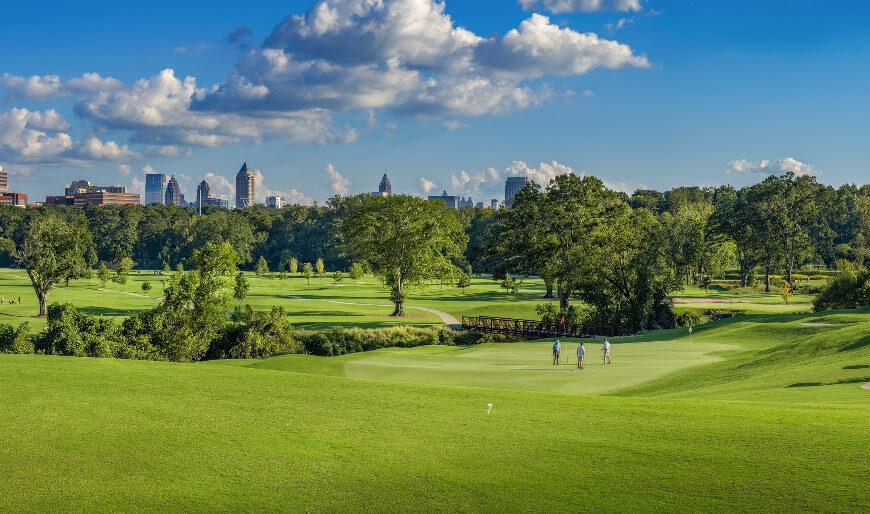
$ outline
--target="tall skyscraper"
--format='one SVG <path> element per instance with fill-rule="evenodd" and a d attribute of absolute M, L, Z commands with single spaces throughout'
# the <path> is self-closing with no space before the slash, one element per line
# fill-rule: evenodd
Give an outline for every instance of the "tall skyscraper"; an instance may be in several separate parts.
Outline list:
<path fill-rule="evenodd" d="M 205 201 L 211 197 L 211 192 L 209 184 L 203 179 L 197 188 L 196 199 L 196 205 L 198 209 L 203 205 Z"/>
<path fill-rule="evenodd" d="M 165 202 L 165 193 L 170 178 L 165 174 L 154 173 L 146 174 L 145 195 L 145 204 L 157 203 L 162 204 Z"/>
<path fill-rule="evenodd" d="M 1 165 L 0 167 L 0 193 L 7 192 L 8 190 L 8 175 Z"/>
<path fill-rule="evenodd" d="M 507 178 L 505 186 L 505 207 L 511 207 L 513 200 L 516 195 L 529 181 L 528 177 L 522 176 L 513 176 Z"/>
<path fill-rule="evenodd" d="M 181 192 L 180 186 L 173 174 L 168 183 L 166 190 L 164 203 L 168 205 L 172 204 L 178 206 L 182 206 L 184 201 Z"/>
<path fill-rule="evenodd" d="M 386 173 L 385 173 L 379 185 L 378 190 L 379 193 L 384 196 L 388 196 L 392 194 L 391 188 L 391 184 L 388 178 Z"/>
<path fill-rule="evenodd" d="M 246 160 L 236 176 L 236 208 L 242 209 L 253 205 L 255 201 L 255 181 L 253 173 L 248 170 Z"/>

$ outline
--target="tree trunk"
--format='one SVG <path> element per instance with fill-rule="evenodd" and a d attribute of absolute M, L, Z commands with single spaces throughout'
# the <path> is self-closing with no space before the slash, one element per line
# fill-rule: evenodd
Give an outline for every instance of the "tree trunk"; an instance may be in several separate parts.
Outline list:
<path fill-rule="evenodd" d="M 43 294 L 37 293 L 39 304 L 39 317 L 43 318 L 47 316 L 47 294 Z"/>
<path fill-rule="evenodd" d="M 395 309 L 393 313 L 392 312 L 392 316 L 397 317 L 402 317 L 405 315 L 404 312 L 404 302 L 402 301 L 395 301 Z"/>
<path fill-rule="evenodd" d="M 547 283 L 546 286 L 546 292 L 544 296 L 544 298 L 552 299 L 554 297 L 553 292 L 553 288 L 552 284 Z"/>
<path fill-rule="evenodd" d="M 768 263 L 765 267 L 765 292 L 770 292 L 770 266 Z"/>
<path fill-rule="evenodd" d="M 569 308 L 570 302 L 570 291 L 560 284 L 557 289 L 558 294 L 560 303 L 560 311 L 565 312 Z"/>

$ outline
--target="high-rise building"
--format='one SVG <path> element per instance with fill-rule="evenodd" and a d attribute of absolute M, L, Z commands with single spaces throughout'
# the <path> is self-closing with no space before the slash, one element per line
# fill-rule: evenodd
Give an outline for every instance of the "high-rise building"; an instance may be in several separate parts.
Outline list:
<path fill-rule="evenodd" d="M 179 183 L 173 175 L 168 182 L 166 190 L 164 203 L 168 205 L 184 206 L 184 202 Z"/>
<path fill-rule="evenodd" d="M 253 173 L 249 170 L 245 161 L 236 176 L 236 208 L 242 209 L 253 205 L 255 201 L 255 181 Z"/>
<path fill-rule="evenodd" d="M 522 176 L 513 176 L 507 178 L 505 186 L 505 204 L 507 207 L 511 207 L 513 200 L 516 195 L 529 181 L 528 177 Z"/>
<path fill-rule="evenodd" d="M 0 193 L 7 192 L 8 190 L 8 175 L 1 165 L 0 167 Z"/>
<path fill-rule="evenodd" d="M 209 198 L 211 198 L 211 194 L 210 185 L 203 179 L 197 187 L 196 195 L 196 199 L 195 206 L 199 208 L 204 205 L 205 205 L 204 201 Z"/>
<path fill-rule="evenodd" d="M 271 208 L 280 209 L 284 207 L 285 203 L 285 198 L 281 196 L 270 196 L 266 198 L 266 205 Z"/>
<path fill-rule="evenodd" d="M 163 204 L 165 201 L 165 192 L 170 178 L 165 174 L 157 173 L 150 173 L 146 174 L 145 193 L 145 204 L 151 204 L 156 203 Z"/>
<path fill-rule="evenodd" d="M 491 202 L 491 208 L 494 209 L 498 209 L 499 205 L 499 203 L 497 199 L 492 199 Z"/>
<path fill-rule="evenodd" d="M 388 178 L 386 173 L 385 173 L 379 185 L 378 190 L 379 195 L 384 196 L 390 196 L 392 193 L 391 188 L 391 184 Z"/>
<path fill-rule="evenodd" d="M 429 196 L 427 200 L 440 200 L 444 202 L 449 208 L 457 209 L 459 205 L 458 204 L 459 198 L 456 196 L 448 195 L 445 189 L 442 195 L 436 196 Z"/>

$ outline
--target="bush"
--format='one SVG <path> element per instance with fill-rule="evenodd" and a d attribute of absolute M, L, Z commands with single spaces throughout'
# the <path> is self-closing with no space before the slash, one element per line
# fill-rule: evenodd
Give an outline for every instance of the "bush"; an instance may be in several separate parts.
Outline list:
<path fill-rule="evenodd" d="M 34 345 L 29 336 L 30 327 L 29 323 L 25 321 L 17 327 L 7 324 L 0 324 L 0 353 L 9 354 L 29 354 L 34 352 Z"/>
<path fill-rule="evenodd" d="M 676 322 L 677 326 L 683 327 L 690 326 L 698 326 L 701 322 L 702 316 L 702 312 L 698 310 L 688 310 L 677 315 L 676 318 Z"/>
<path fill-rule="evenodd" d="M 221 335 L 213 341 L 207 354 L 207 358 L 263 358 L 276 355 L 292 353 L 302 353 L 303 348 L 302 344 L 293 338 L 292 328 L 283 309 L 277 307 L 266 313 L 253 313 L 245 323 L 232 324 L 225 327 Z"/>
<path fill-rule="evenodd" d="M 519 339 L 497 334 L 483 334 L 469 331 L 455 332 L 444 327 L 434 328 L 406 327 L 381 328 L 383 329 L 337 328 L 319 332 L 301 331 L 297 334 L 307 353 L 322 356 L 334 356 L 393 347 L 408 348 L 427 345 L 470 345 L 488 342 L 503 342 L 514 341 Z"/>
<path fill-rule="evenodd" d="M 865 269 L 858 271 L 846 270 L 827 284 L 813 301 L 813 307 L 816 312 L 832 309 L 853 309 L 862 307 L 870 304 L 870 271 Z"/>
<path fill-rule="evenodd" d="M 80 312 L 70 304 L 61 304 L 55 303 L 48 307 L 47 328 L 34 341 L 35 350 L 47 354 L 98 357 L 113 357 L 118 353 L 119 347 L 123 345 L 117 325 L 110 319 L 105 318 Z"/>

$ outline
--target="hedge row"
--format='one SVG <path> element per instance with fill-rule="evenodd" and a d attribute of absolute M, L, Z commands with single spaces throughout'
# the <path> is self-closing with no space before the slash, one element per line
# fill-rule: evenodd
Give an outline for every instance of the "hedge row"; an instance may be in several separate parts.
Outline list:
<path fill-rule="evenodd" d="M 206 343 L 207 350 L 196 357 L 184 350 L 184 338 L 169 337 L 163 332 L 172 332 L 176 337 L 187 328 L 164 323 L 159 311 L 128 318 L 120 324 L 109 318 L 84 313 L 69 304 L 54 304 L 49 307 L 47 329 L 34 337 L 29 336 L 30 327 L 26 322 L 17 327 L 0 323 L 0 353 L 34 353 L 75 356 L 174 361 L 186 361 L 231 358 L 263 358 L 280 354 L 305 353 L 322 356 L 332 356 L 393 347 L 407 348 L 426 345 L 470 345 L 488 342 L 511 342 L 519 339 L 498 334 L 482 334 L 474 332 L 455 332 L 443 327 L 420 328 L 403 326 L 379 329 L 339 328 L 322 331 L 293 331 L 283 310 L 278 307 L 269 312 L 249 314 L 242 319 L 222 326 Z"/>

